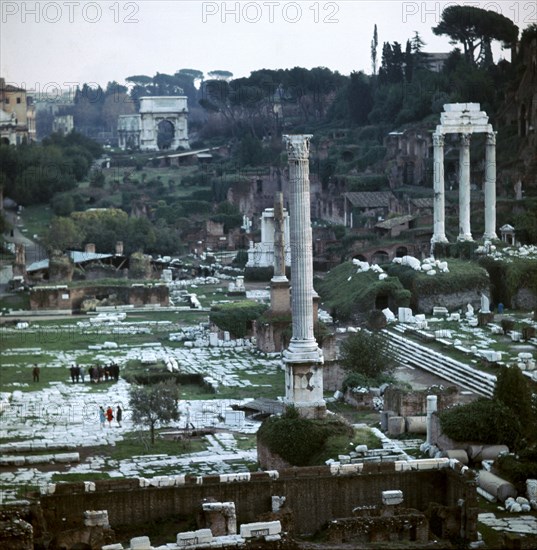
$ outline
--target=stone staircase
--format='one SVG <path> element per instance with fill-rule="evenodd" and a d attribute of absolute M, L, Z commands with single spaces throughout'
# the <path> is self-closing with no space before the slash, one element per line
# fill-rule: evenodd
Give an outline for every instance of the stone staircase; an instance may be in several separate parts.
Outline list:
<path fill-rule="evenodd" d="M 384 329 L 383 332 L 390 343 L 390 352 L 397 361 L 422 369 L 459 386 L 486 397 L 492 397 L 496 380 L 495 376 L 476 369 L 466 364 L 459 362 L 390 330 Z"/>

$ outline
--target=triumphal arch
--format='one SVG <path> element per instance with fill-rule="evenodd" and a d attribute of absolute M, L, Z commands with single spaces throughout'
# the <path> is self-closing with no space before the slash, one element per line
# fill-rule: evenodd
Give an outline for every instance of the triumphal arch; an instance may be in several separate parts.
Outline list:
<path fill-rule="evenodd" d="M 444 111 L 441 115 L 441 121 L 433 134 L 434 160 L 434 220 L 433 235 L 431 241 L 433 248 L 435 243 L 449 242 L 445 234 L 444 155 L 444 135 L 449 134 L 459 134 L 459 230 L 458 241 L 472 241 L 471 225 L 470 184 L 470 141 L 473 133 L 486 133 L 484 198 L 485 206 L 485 228 L 483 239 L 496 239 L 496 133 L 488 122 L 488 117 L 485 111 L 481 111 L 479 103 L 455 103 L 444 105 Z"/>
<path fill-rule="evenodd" d="M 118 132 L 119 148 L 124 149 L 138 149 L 144 151 L 150 151 L 167 150 L 174 151 L 181 147 L 189 150 L 187 119 L 188 115 L 187 96 L 149 96 L 140 98 L 139 114 L 129 115 L 119 115 L 118 120 Z"/>

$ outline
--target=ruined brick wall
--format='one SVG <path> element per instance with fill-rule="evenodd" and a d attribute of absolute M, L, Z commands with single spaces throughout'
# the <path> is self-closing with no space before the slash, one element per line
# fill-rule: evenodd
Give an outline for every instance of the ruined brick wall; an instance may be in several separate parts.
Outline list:
<path fill-rule="evenodd" d="M 70 309 L 74 311 L 79 310 L 83 301 L 89 298 L 103 299 L 113 294 L 117 297 L 119 303 L 139 306 L 147 304 L 159 304 L 163 306 L 169 306 L 169 289 L 164 283 L 148 286 L 144 285 L 120 286 L 91 286 L 74 288 L 60 287 L 35 287 L 30 294 L 30 306 L 32 310 L 49 309 Z"/>
<path fill-rule="evenodd" d="M 481 294 L 483 293 L 490 297 L 490 288 L 477 288 L 475 289 L 452 293 L 420 295 L 413 296 L 413 301 L 415 298 L 415 308 L 418 313 L 424 313 L 431 314 L 435 306 L 445 307 L 450 311 L 454 311 L 466 308 L 467 304 L 471 304 L 476 311 L 480 308 L 481 302 Z"/>
<path fill-rule="evenodd" d="M 398 416 L 413 416 L 426 414 L 427 410 L 427 396 L 432 392 L 426 391 L 408 391 L 390 386 L 384 391 L 384 410 L 389 411 L 393 411 Z M 441 411 L 453 405 L 457 396 L 457 391 L 450 391 L 437 394 L 437 410 Z"/>
<path fill-rule="evenodd" d="M 467 517 L 472 517 L 475 500 L 475 483 L 469 482 L 459 473 L 449 469 L 397 472 L 393 463 L 365 463 L 362 473 L 353 475 L 331 475 L 329 467 L 293 468 L 279 472 L 279 479 L 274 479 L 265 472 L 253 473 L 249 481 L 220 482 L 220 476 L 208 476 L 201 478 L 187 475 L 184 486 L 139 488 L 137 479 L 95 481 L 96 492 L 84 492 L 84 483 L 58 485 L 55 494 L 42 496 L 41 503 L 48 529 L 52 531 L 79 527 L 82 522 L 83 512 L 87 510 L 108 510 L 111 528 L 173 517 L 195 517 L 200 512 L 202 499 L 212 498 L 219 502 L 232 501 L 236 506 L 238 523 L 255 522 L 260 515 L 271 511 L 271 496 L 286 496 L 286 507 L 292 511 L 296 533 L 313 533 L 329 520 L 340 517 L 348 517 L 356 506 L 382 504 L 382 490 L 403 490 L 404 505 L 422 511 L 426 510 L 431 501 L 443 506 L 454 506 L 459 499 L 464 499 Z M 470 539 L 475 534 L 475 530 L 467 532 Z"/>

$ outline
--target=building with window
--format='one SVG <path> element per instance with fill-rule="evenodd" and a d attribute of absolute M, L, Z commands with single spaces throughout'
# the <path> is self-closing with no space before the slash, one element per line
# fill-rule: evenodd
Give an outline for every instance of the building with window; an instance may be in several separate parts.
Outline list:
<path fill-rule="evenodd" d="M 31 96 L 27 96 L 27 93 L 25 89 L 6 83 L 4 78 L 0 78 L 0 108 L 2 112 L 0 115 L 0 138 L 2 142 L 14 145 L 18 145 L 24 141 L 35 141 L 36 137 L 35 114 L 35 108 L 33 104 Z"/>

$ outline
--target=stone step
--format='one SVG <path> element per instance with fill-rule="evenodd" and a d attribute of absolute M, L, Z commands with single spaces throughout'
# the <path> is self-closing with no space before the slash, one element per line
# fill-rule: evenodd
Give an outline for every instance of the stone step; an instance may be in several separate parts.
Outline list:
<path fill-rule="evenodd" d="M 475 369 L 470 366 L 445 356 L 429 348 L 386 329 L 384 331 L 390 342 L 390 353 L 398 360 L 430 372 L 446 380 L 484 396 L 490 397 L 494 390 L 496 377 L 487 373 Z"/>

